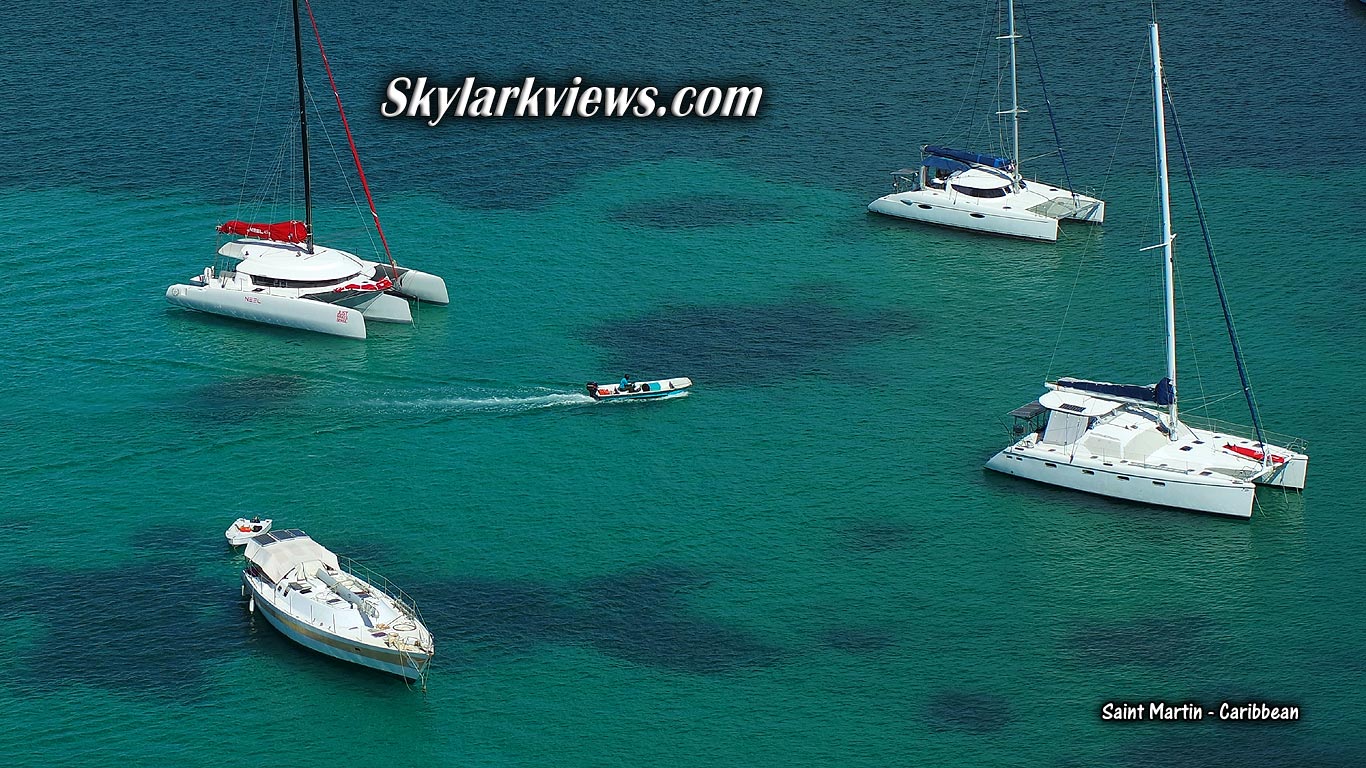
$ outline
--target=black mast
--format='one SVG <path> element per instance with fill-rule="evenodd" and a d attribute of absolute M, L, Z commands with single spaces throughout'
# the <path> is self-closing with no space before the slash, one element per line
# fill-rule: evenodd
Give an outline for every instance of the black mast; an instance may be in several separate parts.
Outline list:
<path fill-rule="evenodd" d="M 303 178 L 306 236 L 306 252 L 313 253 L 313 235 L 311 201 L 309 150 L 304 87 L 301 36 L 298 0 L 293 0 L 293 14 L 299 106 L 299 113 L 303 166 Z"/>

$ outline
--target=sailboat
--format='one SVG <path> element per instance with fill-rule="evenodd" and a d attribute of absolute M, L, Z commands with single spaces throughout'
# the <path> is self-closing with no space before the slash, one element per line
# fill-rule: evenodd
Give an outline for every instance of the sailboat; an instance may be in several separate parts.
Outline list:
<path fill-rule="evenodd" d="M 189 309 L 275 325 L 361 339 L 366 338 L 366 320 L 400 323 L 412 323 L 409 299 L 444 305 L 450 302 L 444 280 L 433 274 L 398 266 L 390 253 L 370 192 L 310 6 L 308 12 L 357 169 L 386 258 L 386 262 L 368 260 L 342 250 L 314 244 L 311 179 L 300 20 L 298 0 L 292 0 L 305 220 L 270 223 L 228 221 L 218 226 L 218 233 L 241 237 L 224 244 L 217 252 L 227 261 L 218 267 L 211 266 L 185 284 L 170 285 L 165 293 L 169 303 Z"/>
<path fill-rule="evenodd" d="M 340 557 L 298 529 L 257 533 L 246 540 L 244 556 L 248 564 L 242 573 L 242 596 L 248 598 L 248 611 L 259 612 L 282 634 L 307 648 L 329 656 L 423 683 L 434 653 L 434 638 L 421 619 L 414 601 L 386 579 L 347 558 Z"/>
<path fill-rule="evenodd" d="M 1258 485 L 1300 490 L 1305 487 L 1308 460 L 1302 441 L 1291 440 L 1284 446 L 1269 443 L 1261 424 L 1231 320 L 1227 325 L 1253 424 L 1252 437 L 1239 430 L 1192 426 L 1178 412 L 1173 239 L 1167 160 L 1166 122 L 1158 27 L 1155 20 L 1150 26 L 1156 136 L 1156 155 L 1160 192 L 1161 243 L 1143 250 L 1163 249 L 1166 334 L 1166 374 L 1155 386 L 1137 386 L 1068 378 L 1046 383 L 1047 390 L 1039 399 L 1013 411 L 1017 441 L 992 457 L 985 466 L 990 469 L 1031 480 L 1120 499 L 1246 519 L 1252 515 Z M 1214 277 L 1228 322 L 1228 312 L 1215 262 Z"/>
<path fill-rule="evenodd" d="M 1099 224 L 1104 222 L 1105 202 L 1057 185 L 1024 179 L 1020 169 L 1019 115 L 1024 112 L 1018 101 L 1017 55 L 1014 0 L 1008 0 L 1008 33 L 998 39 L 1009 41 L 1011 107 L 997 114 L 1011 116 L 1012 140 L 1010 157 L 933 145 L 923 146 L 920 167 L 893 171 L 893 192 L 870 203 L 868 209 L 876 213 L 937 225 L 991 234 L 1043 241 L 1057 241 L 1060 218 Z"/>

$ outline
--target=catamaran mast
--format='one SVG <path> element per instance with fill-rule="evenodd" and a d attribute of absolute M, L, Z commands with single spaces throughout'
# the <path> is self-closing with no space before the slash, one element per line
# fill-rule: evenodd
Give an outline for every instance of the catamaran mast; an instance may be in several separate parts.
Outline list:
<path fill-rule="evenodd" d="M 310 165 L 304 84 L 300 21 L 298 0 L 293 0 L 293 17 L 294 29 L 301 143 L 306 235 L 306 251 L 312 254 L 314 247 L 311 202 Z"/>
<path fill-rule="evenodd" d="M 1008 33 L 1007 37 L 1010 41 L 1011 107 L 1008 112 L 1012 117 L 1012 151 L 1011 158 L 1014 178 L 1017 182 L 1021 177 L 1019 166 L 1019 115 L 1021 111 L 1018 104 L 1017 69 L 1016 41 L 1018 37 L 1015 30 L 1014 7 L 1014 0 L 1008 0 Z"/>
<path fill-rule="evenodd" d="M 1171 401 L 1169 407 L 1170 427 L 1169 438 L 1177 440 L 1178 414 L 1177 393 L 1173 238 L 1171 223 L 1170 200 L 1165 129 L 1164 90 L 1161 66 L 1158 26 L 1155 21 L 1150 24 L 1151 55 L 1153 63 L 1156 140 L 1156 157 L 1160 184 L 1164 283 L 1164 295 L 1167 337 L 1166 341 L 1167 375 L 1171 390 Z"/>

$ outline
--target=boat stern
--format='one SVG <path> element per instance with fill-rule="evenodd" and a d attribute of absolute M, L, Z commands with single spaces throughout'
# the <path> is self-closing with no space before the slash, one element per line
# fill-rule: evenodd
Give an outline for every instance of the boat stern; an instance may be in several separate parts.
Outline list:
<path fill-rule="evenodd" d="M 1285 488 L 1299 491 L 1303 491 L 1306 486 L 1308 455 L 1287 450 L 1273 448 L 1272 453 L 1283 457 L 1284 461 L 1275 464 L 1261 477 L 1257 478 L 1256 482 L 1260 485 Z"/>

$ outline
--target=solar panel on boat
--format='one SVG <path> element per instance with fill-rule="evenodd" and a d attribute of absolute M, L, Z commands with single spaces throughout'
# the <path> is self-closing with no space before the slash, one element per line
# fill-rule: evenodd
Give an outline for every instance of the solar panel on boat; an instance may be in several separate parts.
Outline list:
<path fill-rule="evenodd" d="M 300 537 L 307 537 L 306 533 L 299 529 L 287 529 L 263 533 L 253 537 L 252 540 L 260 546 L 265 546 L 278 541 L 284 541 Z"/>

